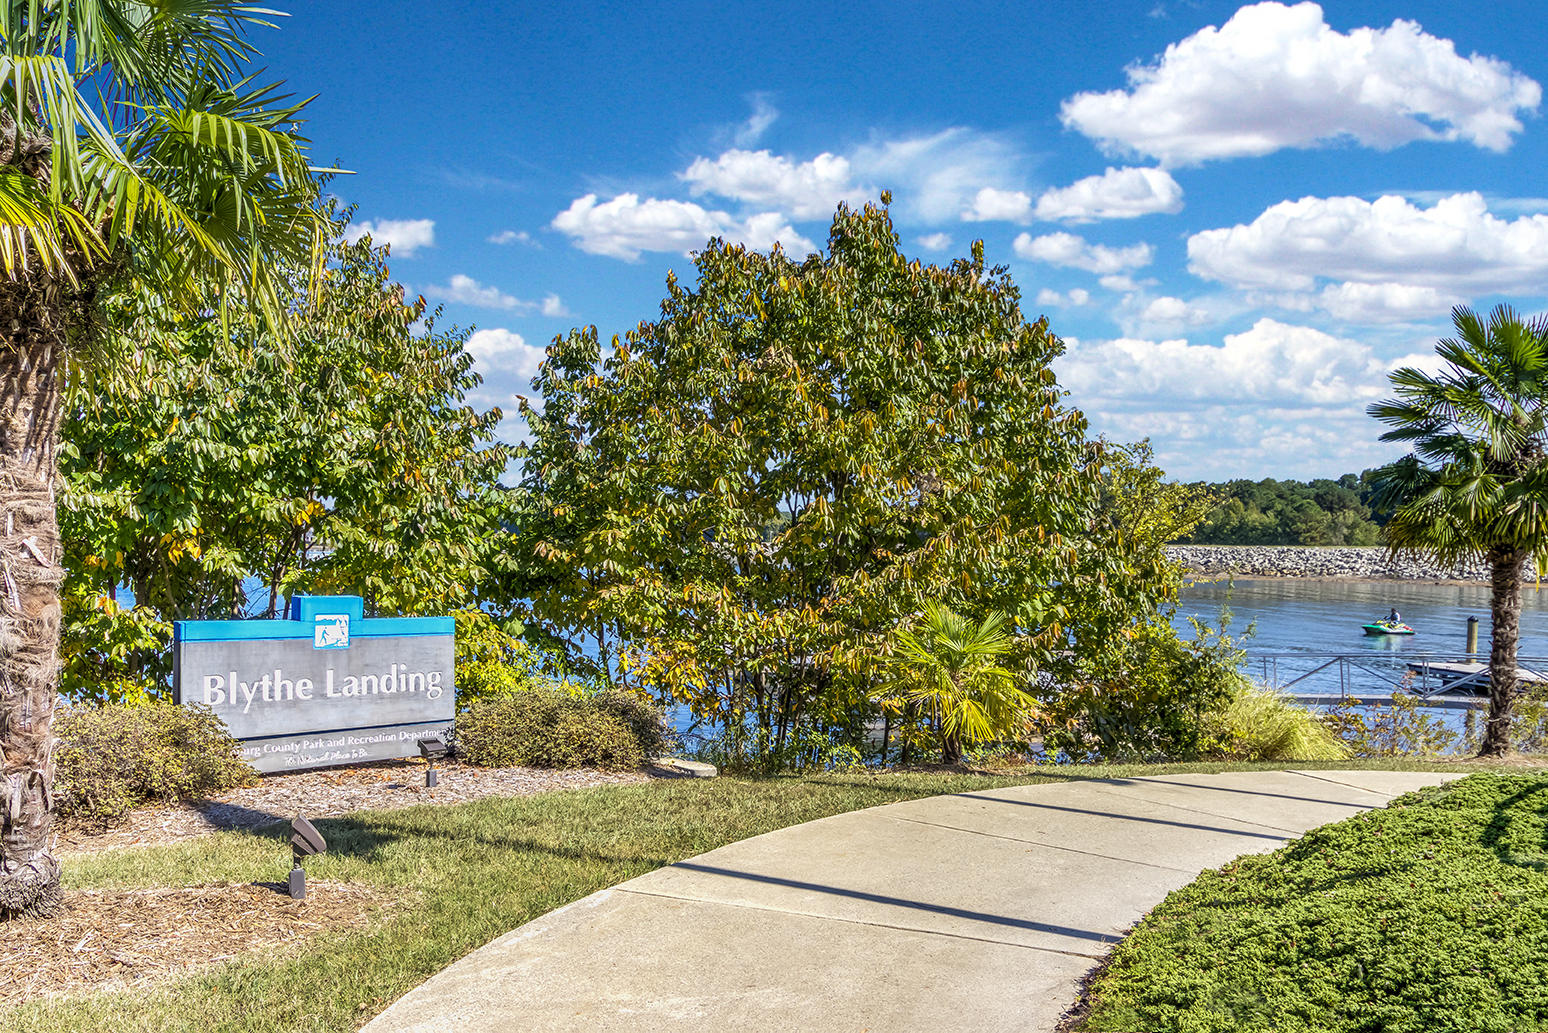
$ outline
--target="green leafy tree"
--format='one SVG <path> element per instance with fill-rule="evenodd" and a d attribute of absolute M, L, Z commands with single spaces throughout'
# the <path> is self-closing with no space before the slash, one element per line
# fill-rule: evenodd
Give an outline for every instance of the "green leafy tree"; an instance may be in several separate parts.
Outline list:
<path fill-rule="evenodd" d="M 208 297 L 196 284 L 220 284 L 222 312 L 261 311 L 272 324 L 282 319 L 269 271 L 277 257 L 305 254 L 316 239 L 315 187 L 295 125 L 299 106 L 252 82 L 246 67 L 255 52 L 245 33 L 268 13 L 230 0 L 44 4 L 29 0 L 0 0 L 0 266 L 6 275 L 0 285 L 0 512 L 0 751 L 4 756 L 0 826 L 0 915 L 49 911 L 58 905 L 59 866 L 50 853 L 52 744 L 63 569 L 54 509 L 57 435 L 64 373 L 87 356 L 97 328 L 99 292 L 111 284 L 127 285 L 190 311 Z"/>
<path fill-rule="evenodd" d="M 1490 706 L 1479 755 L 1502 755 L 1511 750 L 1511 717 L 1520 681 L 1516 667 L 1524 564 L 1531 558 L 1540 572 L 1548 565 L 1548 380 L 1548 318 L 1527 322 L 1503 305 L 1482 319 L 1465 306 L 1452 311 L 1457 337 L 1441 339 L 1436 348 L 1445 368 L 1433 374 L 1408 366 L 1389 374 L 1397 397 L 1370 405 L 1370 415 L 1391 427 L 1381 440 L 1409 443 L 1412 452 L 1379 472 L 1375 480 L 1375 504 L 1392 511 L 1385 532 L 1391 550 L 1418 553 L 1446 566 L 1484 558 L 1491 572 Z"/>
<path fill-rule="evenodd" d="M 505 494 L 498 484 L 510 451 L 493 440 L 501 411 L 471 407 L 466 397 L 481 384 L 461 333 L 417 328 L 424 302 L 407 303 L 389 277 L 384 249 L 343 240 L 344 222 L 335 218 L 325 266 L 316 272 L 301 263 L 282 270 L 281 297 L 292 314 L 284 340 L 254 324 L 223 329 L 217 316 L 156 311 L 136 294 L 113 300 L 109 310 L 125 309 L 127 361 L 68 393 L 61 470 L 67 486 L 62 511 L 66 565 L 74 572 L 65 596 L 64 691 L 74 699 L 157 695 L 167 675 L 171 620 L 278 614 L 282 600 L 297 592 L 360 594 L 370 613 L 444 613 L 473 604 L 501 523 Z M 121 606 L 120 585 L 132 593 L 134 609 Z"/>
<path fill-rule="evenodd" d="M 1209 485 L 1195 485 L 1214 494 L 1219 500 L 1203 522 L 1186 539 L 1194 543 L 1221 544 L 1371 545 L 1379 541 L 1380 525 L 1371 517 L 1369 484 L 1351 473 L 1337 480 L 1321 479 L 1302 481 L 1264 479 L 1260 481 L 1237 480 Z"/>
<path fill-rule="evenodd" d="M 1032 697 L 1019 687 L 1017 674 L 1002 665 L 1013 648 L 1006 615 L 993 611 L 978 622 L 958 615 L 943 604 L 927 603 L 918 626 L 898 630 L 878 699 L 886 709 L 902 715 L 917 714 L 933 727 L 938 737 L 943 764 L 960 763 L 963 745 L 1025 737 L 1026 729 L 1037 713 Z"/>
<path fill-rule="evenodd" d="M 662 686 L 701 718 L 749 741 L 760 758 L 781 757 L 786 741 L 813 733 L 857 743 L 870 716 L 879 648 L 898 622 L 936 600 L 973 619 L 996 610 L 1012 615 L 1019 668 L 1051 666 L 1150 613 L 1174 587 L 1159 540 L 1132 534 L 1110 487 L 1142 465 L 1136 455 L 1087 437 L 1083 414 L 1067 406 L 1049 364 L 1063 349 L 1044 321 L 1027 322 L 1007 271 L 985 266 L 981 248 L 943 268 L 906 259 L 884 206 L 837 211 L 824 253 L 798 261 L 713 240 L 694 258 L 698 282 L 689 288 L 670 275 L 660 314 L 604 349 L 593 327 L 555 339 L 535 383 L 542 403 L 524 408 L 532 431 L 507 597 L 529 599 L 533 623 L 550 629 L 575 653 L 594 643 L 606 678 Z"/>

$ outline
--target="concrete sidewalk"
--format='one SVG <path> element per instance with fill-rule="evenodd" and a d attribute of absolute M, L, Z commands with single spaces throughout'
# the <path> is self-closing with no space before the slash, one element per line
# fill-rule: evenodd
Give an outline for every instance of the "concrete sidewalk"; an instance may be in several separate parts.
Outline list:
<path fill-rule="evenodd" d="M 1311 828 L 1384 804 L 1397 795 L 1458 776 L 1416 773 L 1288 770 L 1045 784 L 935 797 L 838 815 L 738 842 L 592 895 L 508 933 L 439 973 L 368 1024 L 367 1033 L 582 1031 L 844 1031 L 890 1033 L 963 1029 L 1030 1033 L 1052 1030 L 1076 995 L 1078 981 L 1122 933 L 1169 892 L 1240 854 L 1270 851 Z"/>

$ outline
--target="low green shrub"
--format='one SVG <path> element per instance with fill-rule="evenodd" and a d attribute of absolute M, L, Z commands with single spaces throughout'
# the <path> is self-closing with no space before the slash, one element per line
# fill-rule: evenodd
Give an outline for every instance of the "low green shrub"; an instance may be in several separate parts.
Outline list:
<path fill-rule="evenodd" d="M 1358 757 L 1429 756 L 1445 754 L 1458 741 L 1458 733 L 1437 716 L 1426 711 L 1422 702 L 1409 693 L 1393 693 L 1391 703 L 1367 705 L 1352 697 L 1330 706 L 1322 719 L 1328 728 L 1347 745 L 1351 755 Z"/>
<path fill-rule="evenodd" d="M 543 686 L 475 701 L 456 718 L 455 744 L 458 755 L 471 764 L 494 767 L 529 766 L 561 768 L 590 767 L 617 770 L 631 769 L 664 752 L 668 741 L 661 713 L 643 701 L 619 689 L 592 694 L 573 693 L 560 686 Z"/>
<path fill-rule="evenodd" d="M 149 800 L 185 800 L 255 782 L 257 773 L 240 757 L 239 745 L 212 711 L 202 706 L 180 706 L 162 701 L 136 704 L 114 703 L 73 705 L 58 710 L 53 727 L 58 738 L 54 790 L 59 815 L 69 823 L 86 827 L 101 827 L 114 823 L 136 805 Z"/>
<path fill-rule="evenodd" d="M 1271 854 L 1241 856 L 1167 896 L 1112 952 L 1107 968 L 1087 988 L 1093 1011 L 1079 1029 L 1093 1031 L 1173 1031 L 1177 1033 L 1476 1033 L 1548 1030 L 1548 780 L 1522 775 L 1475 774 L 1464 780 L 1402 796 L 1386 807 L 1313 830 Z"/>
<path fill-rule="evenodd" d="M 1209 752 L 1223 759 L 1247 761 L 1306 761 L 1343 759 L 1350 753 L 1334 732 L 1316 715 L 1277 693 L 1250 685 L 1243 685 L 1216 711 L 1206 719 L 1206 734 L 1210 743 Z"/>
<path fill-rule="evenodd" d="M 1040 684 L 1043 744 L 1047 754 L 1078 762 L 1129 760 L 1182 760 L 1209 755 L 1206 720 L 1232 699 L 1245 683 L 1238 669 L 1243 652 L 1226 632 L 1229 615 L 1225 613 L 1219 631 L 1193 619 L 1194 639 L 1184 641 L 1166 618 L 1132 628 L 1064 674 L 1054 672 Z"/>

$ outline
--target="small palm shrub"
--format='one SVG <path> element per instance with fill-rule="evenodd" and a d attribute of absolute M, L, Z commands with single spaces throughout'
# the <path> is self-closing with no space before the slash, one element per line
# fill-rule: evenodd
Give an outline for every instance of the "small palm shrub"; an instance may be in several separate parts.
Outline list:
<path fill-rule="evenodd" d="M 613 770 L 629 770 L 666 751 L 668 737 L 661 712 L 621 689 L 591 694 L 574 694 L 558 686 L 541 686 L 475 701 L 457 716 L 454 741 L 459 757 L 472 764 L 494 767 L 527 766 L 558 768 L 592 767 Z"/>
<path fill-rule="evenodd" d="M 105 827 L 121 820 L 130 809 L 146 801 L 190 799 L 256 782 L 256 772 L 240 757 L 240 747 L 219 718 L 205 706 L 180 706 L 169 702 L 84 704 L 64 707 L 55 716 L 54 729 L 59 741 L 56 751 L 55 797 L 61 819 L 80 827 Z"/>
<path fill-rule="evenodd" d="M 1314 761 L 1343 759 L 1350 753 L 1336 734 L 1319 717 L 1277 693 L 1244 683 L 1205 722 L 1205 734 L 1209 752 L 1224 758 L 1245 761 Z"/>
<path fill-rule="evenodd" d="M 877 699 L 884 708 L 902 716 L 905 721 L 922 719 L 938 739 L 943 764 L 959 764 L 964 746 L 1021 737 L 1037 711 L 1033 699 L 1019 686 L 1016 674 L 1002 665 L 1013 645 L 1006 616 L 995 611 L 979 622 L 960 615 L 940 603 L 930 602 L 916 626 L 895 631 L 893 649 Z"/>

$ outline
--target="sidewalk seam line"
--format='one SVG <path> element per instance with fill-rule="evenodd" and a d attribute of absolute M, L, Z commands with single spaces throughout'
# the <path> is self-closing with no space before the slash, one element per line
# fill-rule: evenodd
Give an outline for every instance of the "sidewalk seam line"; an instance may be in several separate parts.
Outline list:
<path fill-rule="evenodd" d="M 1047 947 L 931 929 L 828 915 L 748 903 L 705 899 L 647 890 L 613 887 L 620 892 L 660 899 L 676 900 L 685 902 L 761 911 L 766 913 L 791 915 L 822 921 L 830 921 L 990 944 L 1083 958 L 1099 962 L 1103 955 Z M 1107 946 L 1115 946 L 1122 938 L 1115 937 Z"/>
<path fill-rule="evenodd" d="M 985 832 L 911 818 L 887 815 L 893 820 L 911 823 L 951 831 L 1011 842 L 1074 853 L 1079 855 L 1157 869 L 1182 874 L 1198 874 L 1192 870 L 1098 853 L 1046 842 Z"/>
<path fill-rule="evenodd" d="M 1326 777 L 1306 771 L 1297 769 L 1284 769 L 1290 773 L 1331 784 L 1338 785 L 1354 789 L 1374 795 L 1385 797 L 1389 800 L 1396 798 L 1394 795 Z"/>
<path fill-rule="evenodd" d="M 1235 822 L 1288 834 L 1292 838 L 1304 835 L 1306 830 L 1297 830 L 1254 821 L 1228 814 L 1159 801 L 1137 800 L 1142 803 L 1173 808 L 1182 811 Z M 1177 788 L 1187 788 L 1185 783 L 1171 783 L 1141 778 L 1136 778 L 1131 781 L 1170 786 Z M 1117 791 L 1119 787 L 1094 783 L 1096 789 L 1121 796 L 1125 795 Z M 1134 802 L 1135 797 L 1124 797 Z"/>

